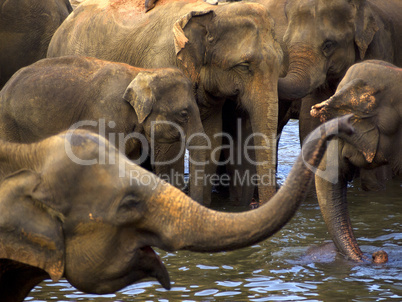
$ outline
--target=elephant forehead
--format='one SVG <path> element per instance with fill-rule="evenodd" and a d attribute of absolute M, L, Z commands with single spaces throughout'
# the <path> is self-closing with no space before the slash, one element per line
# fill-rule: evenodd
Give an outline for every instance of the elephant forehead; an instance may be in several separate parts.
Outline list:
<path fill-rule="evenodd" d="M 234 31 L 240 34 L 246 30 L 255 32 L 260 29 L 268 30 L 273 27 L 273 20 L 265 9 L 262 14 L 238 14 L 236 9 L 233 11 L 228 11 L 227 14 L 217 14 L 217 23 L 215 28 L 220 30 L 223 32 L 228 31 L 232 32 Z"/>
<path fill-rule="evenodd" d="M 176 99 L 185 97 L 188 98 L 192 95 L 192 86 L 189 80 L 182 75 L 178 76 L 174 74 L 164 76 L 159 79 L 155 80 L 151 83 L 149 83 L 155 96 L 156 100 L 164 99 L 169 98 L 173 101 L 177 100 Z"/>
<path fill-rule="evenodd" d="M 306 20 L 307 17 L 310 23 L 312 19 L 319 18 L 321 22 L 324 20 L 334 20 L 337 24 L 341 20 L 348 20 L 352 13 L 351 6 L 345 1 L 333 1 L 311 0 L 303 0 L 301 1 L 292 1 L 287 4 L 286 8 L 288 16 L 291 16 L 292 22 L 295 16 L 299 19 Z"/>
<path fill-rule="evenodd" d="M 368 113 L 372 111 L 376 106 L 376 96 L 375 98 L 376 89 L 368 85 L 363 81 L 359 79 L 355 79 L 344 86 L 332 97 L 328 101 L 327 106 L 334 108 L 338 108 L 349 107 L 355 110 L 359 111 L 363 113 Z"/>

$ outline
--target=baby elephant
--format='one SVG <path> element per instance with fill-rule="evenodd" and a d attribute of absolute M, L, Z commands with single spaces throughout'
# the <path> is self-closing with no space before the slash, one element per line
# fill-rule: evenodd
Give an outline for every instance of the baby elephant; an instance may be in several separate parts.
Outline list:
<path fill-rule="evenodd" d="M 121 151 L 127 154 L 130 159 L 136 159 L 138 163 L 145 159 L 151 150 L 151 155 L 156 154 L 155 160 L 168 166 L 178 165 L 183 166 L 181 161 L 174 162 L 159 150 L 166 149 L 165 145 L 183 141 L 184 137 L 190 138 L 187 142 L 191 158 L 201 164 L 205 159 L 205 148 L 189 148 L 199 144 L 201 137 L 194 134 L 203 133 L 199 110 L 193 95 L 191 83 L 179 69 L 156 69 L 148 70 L 135 68 L 126 64 L 111 62 L 88 57 L 70 56 L 66 57 L 44 59 L 20 70 L 9 80 L 0 93 L 0 138 L 13 142 L 28 143 L 35 142 L 68 129 L 82 128 L 94 131 L 105 137 Z M 202 197 L 202 185 L 191 184 L 190 195 L 199 202 Z M 204 166 L 193 164 L 189 175 L 194 175 L 197 168 L 197 176 L 202 180 Z M 175 171 L 183 171 L 176 166 Z M 185 150 L 183 142 L 181 150 Z"/>
<path fill-rule="evenodd" d="M 320 170 L 325 171 L 332 169 L 334 178 L 315 176 L 318 201 L 329 231 L 337 247 L 342 254 L 355 261 L 367 260 L 360 250 L 353 232 L 347 209 L 347 191 L 348 183 L 356 172 L 360 173 L 362 183 L 367 180 L 367 174 L 376 172 L 376 169 L 385 168 L 390 170 L 390 177 L 402 175 L 402 86 L 402 69 L 387 62 L 375 60 L 368 60 L 351 66 L 340 83 L 335 94 L 327 100 L 312 107 L 311 114 L 324 122 L 346 114 L 353 114 L 352 120 L 356 132 L 351 137 L 342 137 L 333 148 L 328 147 L 326 159 L 321 162 Z M 387 261 L 386 253 L 380 252 L 373 255 L 373 262 L 379 263 Z M 375 174 L 371 179 L 376 179 Z M 378 180 L 383 181 L 379 176 Z M 325 176 L 330 176 L 328 172 Z"/>

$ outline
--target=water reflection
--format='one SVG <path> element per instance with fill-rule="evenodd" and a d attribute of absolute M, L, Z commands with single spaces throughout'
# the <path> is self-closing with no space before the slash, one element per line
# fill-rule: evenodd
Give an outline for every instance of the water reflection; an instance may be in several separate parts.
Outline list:
<path fill-rule="evenodd" d="M 357 265 L 331 253 L 320 256 L 309 257 L 305 254 L 310 247 L 328 242 L 329 238 L 316 201 L 308 200 L 304 203 L 289 224 L 273 237 L 257 245 L 236 251 L 216 254 L 197 254 L 185 251 L 173 253 L 158 251 L 170 274 L 173 288 L 169 291 L 164 290 L 156 281 L 141 282 L 128 287 L 115 294 L 99 296 L 82 293 L 70 286 L 64 279 L 57 283 L 46 281 L 37 286 L 26 301 L 175 301 L 402 301 L 402 219 L 401 184 L 400 180 L 389 183 L 387 192 L 362 192 L 356 187 L 350 186 L 349 191 L 350 213 L 356 235 L 363 251 L 369 255 L 379 249 L 385 249 L 389 255 L 389 262 L 381 265 Z M 285 127 L 286 133 L 281 141 L 279 160 L 280 168 L 278 175 L 282 183 L 299 152 L 297 128 L 297 122 L 293 121 Z M 227 207 L 223 210 L 240 210 Z"/>

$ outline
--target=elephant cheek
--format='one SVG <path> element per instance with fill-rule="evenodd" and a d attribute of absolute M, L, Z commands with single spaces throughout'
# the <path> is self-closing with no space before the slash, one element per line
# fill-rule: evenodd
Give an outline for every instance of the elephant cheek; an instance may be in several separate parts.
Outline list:
<path fill-rule="evenodd" d="M 348 143 L 345 143 L 344 147 L 342 151 L 342 157 L 346 159 L 353 165 L 357 167 L 365 167 L 369 165 L 362 153 L 360 152 L 354 147 Z"/>
<path fill-rule="evenodd" d="M 144 128 L 146 136 L 150 142 L 151 141 L 161 143 L 171 143 L 179 141 L 184 138 L 185 134 L 183 129 L 180 124 L 165 119 L 159 118 L 154 121 L 147 122 Z"/>

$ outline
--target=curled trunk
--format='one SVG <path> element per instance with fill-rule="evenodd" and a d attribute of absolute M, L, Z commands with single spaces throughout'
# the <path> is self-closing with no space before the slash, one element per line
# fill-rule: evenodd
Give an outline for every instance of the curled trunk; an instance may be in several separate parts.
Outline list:
<path fill-rule="evenodd" d="M 283 78 L 279 78 L 278 83 L 278 95 L 279 99 L 288 100 L 295 100 L 300 99 L 306 96 L 310 92 L 309 88 L 310 86 L 310 82 L 308 78 L 299 76 L 293 72 L 288 74 Z"/>
<path fill-rule="evenodd" d="M 309 142 L 303 147 L 302 152 L 292 169 L 285 183 L 275 196 L 258 209 L 241 213 L 227 213 L 211 210 L 200 205 L 170 186 L 159 185 L 151 202 L 152 207 L 147 210 L 158 214 L 158 217 L 144 223 L 143 228 L 155 232 L 158 236 L 148 236 L 148 245 L 154 245 L 166 250 L 186 249 L 201 252 L 216 252 L 236 249 L 254 244 L 269 237 L 282 228 L 293 216 L 299 205 L 303 201 L 311 183 L 313 174 L 310 168 L 318 165 L 326 148 L 326 141 L 339 131 L 350 133 L 352 129 L 348 122 L 349 116 L 333 120 L 319 127 L 311 134 Z M 157 212 L 162 208 L 167 210 Z"/>
<path fill-rule="evenodd" d="M 315 50 L 308 46 L 296 45 L 289 48 L 289 67 L 287 75 L 283 78 L 279 78 L 278 83 L 278 95 L 279 99 L 292 100 L 300 99 L 308 95 L 315 89 L 324 83 L 326 79 L 326 71 L 323 65 L 323 60 L 320 60 L 321 55 L 316 52 Z"/>

